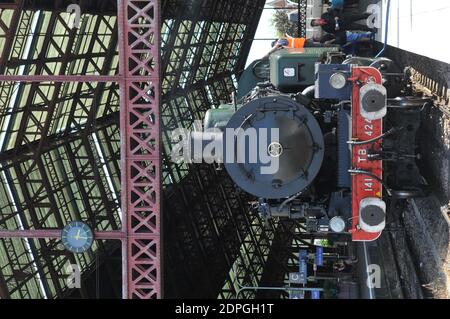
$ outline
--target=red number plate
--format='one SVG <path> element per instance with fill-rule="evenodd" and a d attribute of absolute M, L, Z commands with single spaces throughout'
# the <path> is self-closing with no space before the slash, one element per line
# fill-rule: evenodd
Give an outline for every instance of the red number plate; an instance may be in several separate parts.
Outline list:
<path fill-rule="evenodd" d="M 359 141 L 366 141 L 382 135 L 383 125 L 383 120 L 377 120 L 371 121 L 362 117 L 360 113 L 360 88 L 365 84 L 371 81 L 382 85 L 382 77 L 380 73 L 377 69 L 370 67 L 354 67 L 352 73 L 353 86 L 352 93 L 352 139 Z M 352 212 L 353 216 L 352 225 L 352 239 L 355 241 L 372 241 L 377 239 L 382 233 L 369 233 L 365 232 L 359 228 L 359 213 L 361 200 L 369 197 L 382 198 L 382 186 L 380 182 L 372 177 L 364 175 L 356 174 L 352 176 Z M 359 146 L 353 146 L 352 153 L 352 168 L 370 172 L 381 179 L 383 173 L 382 169 L 383 165 L 382 161 L 369 161 L 368 156 L 369 150 L 373 148 L 378 150 L 382 147 L 380 142 Z"/>

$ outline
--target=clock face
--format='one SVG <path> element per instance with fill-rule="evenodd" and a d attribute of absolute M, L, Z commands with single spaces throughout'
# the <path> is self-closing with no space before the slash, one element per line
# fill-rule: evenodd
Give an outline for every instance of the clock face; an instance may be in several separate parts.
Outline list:
<path fill-rule="evenodd" d="M 76 221 L 72 222 L 64 227 L 61 238 L 64 246 L 68 251 L 75 253 L 82 253 L 88 250 L 92 246 L 94 238 L 93 233 L 89 226 L 82 222 Z"/>

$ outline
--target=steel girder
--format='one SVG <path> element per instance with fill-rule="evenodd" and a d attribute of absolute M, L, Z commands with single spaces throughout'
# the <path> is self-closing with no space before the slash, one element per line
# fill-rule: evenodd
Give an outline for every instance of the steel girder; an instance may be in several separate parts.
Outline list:
<path fill-rule="evenodd" d="M 119 0 L 118 18 L 119 22 L 119 51 L 122 58 L 120 72 L 123 76 L 123 83 L 121 87 L 121 125 L 123 134 L 121 158 L 123 167 L 122 176 L 122 208 L 125 212 L 126 219 L 123 223 L 123 229 L 127 234 L 127 241 L 123 241 L 123 282 L 124 294 L 130 298 L 158 298 L 162 297 L 161 281 L 160 198 L 160 138 L 159 134 L 160 64 L 160 3 L 156 0 Z"/>
<path fill-rule="evenodd" d="M 81 9 L 81 12 L 90 14 L 95 15 L 108 15 L 113 16 L 117 15 L 117 0 L 97 0 L 95 1 L 79 1 L 78 3 Z M 25 9 L 34 11 L 39 10 L 58 12 L 65 12 L 67 7 L 75 2 L 72 0 L 57 0 L 59 1 L 51 0 L 23 0 Z"/>
<path fill-rule="evenodd" d="M 298 7 L 299 7 L 298 26 L 298 31 L 299 37 L 301 37 L 306 38 L 307 26 L 307 11 L 308 1 L 306 0 L 299 0 Z"/>

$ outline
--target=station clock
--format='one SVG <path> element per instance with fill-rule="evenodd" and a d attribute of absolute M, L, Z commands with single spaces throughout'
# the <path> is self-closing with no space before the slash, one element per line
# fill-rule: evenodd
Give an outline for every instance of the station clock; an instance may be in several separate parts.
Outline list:
<path fill-rule="evenodd" d="M 90 249 L 92 245 L 94 240 L 94 236 L 93 232 L 89 226 L 85 223 L 80 221 L 74 221 L 65 226 L 63 230 L 62 229 L 61 239 L 64 246 L 68 251 L 75 253 L 81 253 L 85 252 Z"/>

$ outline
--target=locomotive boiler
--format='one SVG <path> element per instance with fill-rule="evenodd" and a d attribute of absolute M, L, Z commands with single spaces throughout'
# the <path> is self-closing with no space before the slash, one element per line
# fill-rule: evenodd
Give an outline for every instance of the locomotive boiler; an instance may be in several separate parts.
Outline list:
<path fill-rule="evenodd" d="M 190 133 L 186 140 L 184 156 L 194 163 L 205 162 L 223 166 L 239 189 L 254 196 L 253 207 L 265 218 L 290 218 L 303 220 L 307 232 L 347 234 L 355 241 L 369 241 L 377 239 L 386 226 L 388 213 L 394 202 L 425 195 L 426 183 L 421 176 L 417 163 L 421 156 L 417 153 L 416 136 L 420 128 L 420 113 L 431 101 L 411 96 L 407 71 L 397 69 L 394 63 L 387 59 L 355 58 L 347 59 L 334 48 L 306 48 L 302 49 L 283 49 L 272 54 L 269 59 L 256 61 L 241 75 L 238 90 L 231 103 L 209 110 L 204 118 L 203 131 Z"/>

